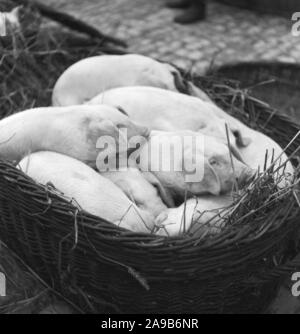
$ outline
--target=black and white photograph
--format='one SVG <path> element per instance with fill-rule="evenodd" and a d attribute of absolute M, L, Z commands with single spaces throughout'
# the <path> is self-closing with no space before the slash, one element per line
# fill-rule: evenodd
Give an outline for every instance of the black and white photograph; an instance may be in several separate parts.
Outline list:
<path fill-rule="evenodd" d="M 249 314 L 257 315 L 300 314 L 300 0 L 0 0 L 0 315 L 97 315 L 97 329 L 122 329 L 130 332 L 140 329 L 200 329 L 202 315 Z"/>

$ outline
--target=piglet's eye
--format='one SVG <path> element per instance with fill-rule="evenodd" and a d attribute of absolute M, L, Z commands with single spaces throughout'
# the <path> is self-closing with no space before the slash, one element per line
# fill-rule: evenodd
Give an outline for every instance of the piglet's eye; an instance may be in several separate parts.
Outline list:
<path fill-rule="evenodd" d="M 209 162 L 211 165 L 218 165 L 218 163 L 216 159 L 210 159 Z"/>

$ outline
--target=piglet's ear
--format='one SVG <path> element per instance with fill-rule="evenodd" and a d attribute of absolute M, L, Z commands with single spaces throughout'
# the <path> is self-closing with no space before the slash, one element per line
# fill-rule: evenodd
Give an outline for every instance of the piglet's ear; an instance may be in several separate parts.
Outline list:
<path fill-rule="evenodd" d="M 121 123 L 108 120 L 104 120 L 100 121 L 92 122 L 89 126 L 88 139 L 92 141 L 93 143 L 97 143 L 101 137 L 106 136 L 110 137 L 109 143 L 111 143 L 107 150 L 109 153 L 109 155 L 124 154 L 128 155 L 128 140 L 135 136 L 143 138 L 146 140 L 150 134 L 150 130 L 145 127 L 137 125 L 128 120 Z M 126 132 L 123 131 L 125 128 Z"/>
<path fill-rule="evenodd" d="M 206 93 L 199 88 L 194 85 L 194 84 L 190 82 L 188 83 L 190 95 L 195 96 L 193 97 L 198 97 L 200 99 L 205 102 L 213 103 L 212 101 Z"/>
<path fill-rule="evenodd" d="M 148 127 L 141 125 L 135 123 L 128 119 L 126 120 L 125 120 L 116 124 L 117 128 L 121 130 L 124 129 L 128 130 L 127 131 L 128 138 L 135 137 L 142 137 L 148 139 L 150 135 L 150 130 Z"/>
<path fill-rule="evenodd" d="M 126 120 L 122 122 L 114 122 L 110 120 L 104 120 L 100 121 L 94 121 L 90 123 L 89 128 L 89 132 L 91 136 L 96 137 L 105 136 L 109 136 L 113 137 L 116 141 L 128 139 L 124 137 L 125 134 L 123 130 L 125 129 L 127 132 L 128 138 L 135 136 L 139 136 L 143 137 L 148 138 L 150 134 L 150 130 L 146 127 L 135 124 L 129 120 Z"/>
<path fill-rule="evenodd" d="M 239 151 L 235 146 L 231 144 L 229 147 L 231 152 L 236 159 L 237 159 L 246 165 L 246 164 Z"/>
<path fill-rule="evenodd" d="M 107 156 L 112 158 L 112 157 L 116 158 L 118 152 L 117 147 L 118 142 L 119 144 L 119 131 L 115 124 L 112 121 L 108 120 L 105 120 L 101 121 L 93 121 L 89 124 L 88 135 L 88 140 L 95 144 L 95 149 L 101 147 L 102 149 L 102 145 L 99 146 L 99 140 L 104 137 L 109 137 L 109 139 L 108 146 L 106 150 L 106 154 Z M 100 171 L 99 166 L 99 161 L 97 161 L 97 166 Z M 101 170 L 103 170 L 102 166 L 101 165 Z"/>
<path fill-rule="evenodd" d="M 102 121 L 94 121 L 90 123 L 89 130 L 89 134 L 97 139 L 98 136 L 98 138 L 102 136 L 110 136 L 116 139 L 117 141 L 119 134 L 119 130 L 117 126 L 112 121 L 108 120 L 104 120 Z"/>
<path fill-rule="evenodd" d="M 184 94 L 188 94 L 188 96 L 190 92 L 189 90 L 189 86 L 187 82 L 183 77 L 179 71 L 178 70 L 174 70 L 173 72 L 172 70 L 172 74 L 174 78 L 174 82 L 175 86 L 178 91 L 179 92 Z"/>
<path fill-rule="evenodd" d="M 249 146 L 252 140 L 250 139 L 252 138 L 244 137 L 242 133 L 239 129 L 232 129 L 231 127 L 231 130 L 234 135 L 236 139 L 237 146 L 240 147 L 245 147 Z"/>
<path fill-rule="evenodd" d="M 203 184 L 207 191 L 208 192 L 213 195 L 218 196 L 220 195 L 222 190 L 221 187 L 221 183 L 219 177 L 213 167 L 207 159 L 205 159 L 205 164 Z"/>
<path fill-rule="evenodd" d="M 128 113 L 125 111 L 125 109 L 120 106 L 116 106 L 116 110 L 117 109 L 123 114 L 128 117 L 129 117 Z"/>

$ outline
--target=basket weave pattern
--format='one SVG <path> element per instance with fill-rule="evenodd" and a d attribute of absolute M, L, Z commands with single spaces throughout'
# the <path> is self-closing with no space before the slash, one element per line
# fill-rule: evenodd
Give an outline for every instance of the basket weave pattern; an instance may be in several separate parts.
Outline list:
<path fill-rule="evenodd" d="M 216 312 L 221 313 L 258 312 L 266 305 L 270 297 L 266 293 L 265 286 L 273 292 L 279 282 L 258 282 L 257 277 L 266 270 L 270 270 L 270 264 L 266 259 L 270 260 L 291 236 L 295 228 L 295 217 L 292 213 L 294 204 L 289 198 L 278 208 L 270 215 L 270 222 L 272 226 L 268 232 L 255 238 L 248 229 L 227 233 L 197 246 L 197 239 L 182 239 L 163 241 L 152 236 L 132 235 L 108 223 L 84 214 L 78 214 L 77 210 L 58 196 L 43 190 L 9 164 L 0 163 L 0 206 L 1 218 L 0 231 L 1 239 L 18 254 L 46 281 L 79 303 L 85 305 L 84 295 L 94 296 L 90 301 L 93 306 L 88 311 L 101 311 L 161 313 L 166 312 L 175 313 L 196 312 L 205 313 Z M 78 243 L 74 242 L 78 232 Z M 81 290 L 83 295 L 78 300 Z M 267 297 L 265 304 L 261 302 Z"/>

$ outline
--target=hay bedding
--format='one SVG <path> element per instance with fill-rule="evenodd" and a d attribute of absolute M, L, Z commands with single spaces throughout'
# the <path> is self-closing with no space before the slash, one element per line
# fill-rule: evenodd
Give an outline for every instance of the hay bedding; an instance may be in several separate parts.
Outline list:
<path fill-rule="evenodd" d="M 269 103 L 273 108 L 278 109 L 278 112 L 289 116 L 299 123 L 300 119 L 300 114 L 299 110 L 300 100 L 299 94 L 300 86 L 299 82 L 300 70 L 300 65 L 292 63 L 272 62 L 262 61 L 256 62 L 245 62 L 234 64 L 227 64 L 213 70 L 213 74 L 222 76 L 234 80 L 238 80 L 242 83 L 242 87 L 250 91 L 252 96 Z"/>
<path fill-rule="evenodd" d="M 201 299 L 196 303 L 199 311 L 220 311 L 220 307 L 212 302 L 211 310 L 207 301 L 213 296 L 214 283 L 223 279 L 218 276 L 221 270 L 220 261 L 222 257 L 231 263 L 225 267 L 224 280 L 230 282 L 233 274 L 237 281 L 236 286 L 228 294 L 228 298 L 234 300 L 231 312 L 255 311 L 251 302 L 251 298 L 260 300 L 261 305 L 256 307 L 260 310 L 269 303 L 276 281 L 267 287 L 271 292 L 259 297 L 258 286 L 269 280 L 271 274 L 269 270 L 284 262 L 295 254 L 295 247 L 291 240 L 295 230 L 295 218 L 298 214 L 297 205 L 297 188 L 291 187 L 279 192 L 276 185 L 284 175 L 279 175 L 274 179 L 274 171 L 270 169 L 252 183 L 246 192 L 236 194 L 236 201 L 231 210 L 226 229 L 218 236 L 209 239 L 203 230 L 192 236 L 168 240 L 147 236 L 138 236 L 104 225 L 101 232 L 94 233 L 95 225 L 89 230 L 86 225 L 88 221 L 96 223 L 89 218 L 79 226 L 86 235 L 86 241 L 79 240 L 78 248 L 88 247 L 90 255 L 102 257 L 96 248 L 101 249 L 97 236 L 101 237 L 106 246 L 111 248 L 107 242 L 120 237 L 120 255 L 125 250 L 118 260 L 112 261 L 132 276 L 132 280 L 138 283 L 139 288 L 133 287 L 133 293 L 141 294 L 140 303 L 131 307 L 131 311 L 139 312 L 139 305 L 150 311 L 152 306 L 146 305 L 151 298 L 145 291 L 150 287 L 148 280 L 153 282 L 154 289 L 164 270 L 163 280 L 170 280 L 170 286 L 178 290 L 177 283 L 188 278 L 201 277 L 198 283 L 209 282 L 205 291 L 201 287 L 201 294 L 209 298 L 201 304 Z M 1 118 L 18 111 L 33 107 L 50 105 L 51 89 L 62 71 L 76 61 L 90 55 L 106 53 L 123 53 L 118 48 L 105 42 L 70 33 L 56 26 L 42 21 L 39 13 L 27 7 L 24 16 L 23 36 L 1 39 L 2 47 L 0 74 L 0 102 Z M 265 104 L 249 96 L 233 82 L 210 77 L 202 78 L 194 77 L 185 72 L 186 78 L 192 80 L 210 94 L 214 100 L 229 112 L 254 128 L 260 130 L 274 138 L 280 138 L 279 143 L 284 146 L 297 164 L 297 154 L 292 154 L 299 146 L 299 138 L 290 141 L 300 128 L 284 117 L 279 119 L 274 118 L 274 111 Z M 6 251 L 2 251 L 5 270 L 10 280 L 10 287 L 19 292 L 24 290 L 24 283 L 28 274 L 30 278 L 24 294 L 0 305 L 0 312 L 18 312 L 23 305 L 28 307 L 27 311 L 35 313 L 41 310 L 44 304 L 49 302 L 50 287 L 45 288 L 32 280 L 32 271 L 22 263 L 23 271 L 15 270 L 20 265 L 15 263 L 15 257 Z M 119 311 L 117 304 L 126 304 L 126 293 L 119 296 L 119 301 L 113 300 L 103 290 L 103 300 L 88 297 L 78 286 L 82 281 L 74 285 L 68 281 L 71 286 L 65 295 L 70 297 L 86 311 L 112 310 Z M 237 280 L 247 272 L 257 272 L 261 268 L 255 277 L 249 274 L 250 291 L 256 291 L 258 295 L 249 297 L 249 306 L 245 305 L 235 309 L 239 287 L 248 290 Z M 75 213 L 75 225 L 79 224 L 78 211 L 66 203 L 60 203 L 61 199 L 53 190 L 46 189 L 49 203 L 58 206 L 60 211 L 65 210 Z M 91 270 L 92 281 L 89 293 L 97 286 L 97 279 L 102 274 L 100 268 L 91 267 L 85 268 L 79 255 L 70 258 L 86 270 Z M 239 242 L 249 245 L 238 253 L 231 247 Z M 199 255 L 201 249 L 212 256 L 208 266 L 207 260 Z M 189 312 L 186 302 L 180 301 L 185 304 L 174 309 Z M 19 181 L 25 184 L 28 180 L 17 173 Z M 153 256 L 145 254 L 145 249 L 154 250 Z M 115 272 L 111 263 L 105 266 L 103 270 L 112 267 L 112 276 Z M 72 238 L 63 247 L 74 246 Z M 282 134 L 282 125 L 288 126 L 286 134 Z M 13 272 L 18 273 L 20 281 L 11 276 Z M 110 258 L 115 258 L 113 250 L 109 250 Z M 165 258 L 160 257 L 158 251 L 165 252 Z M 124 283 L 114 278 L 116 284 L 120 286 Z M 16 177 L 13 172 L 9 171 L 7 176 Z M 58 258 L 66 252 L 61 248 Z M 145 263 L 145 256 L 149 258 L 150 265 Z M 186 256 L 180 250 L 187 247 Z M 191 292 L 185 286 L 187 298 Z M 273 271 L 274 278 L 278 278 L 278 273 Z M 0 170 L 5 171 L 6 165 L 2 165 Z M 134 250 L 133 246 L 140 250 L 140 254 Z M 228 254 L 222 255 L 226 248 Z M 208 270 L 215 267 L 216 271 Z M 124 274 L 122 269 L 121 281 Z M 247 258 L 251 263 L 247 264 Z"/>

